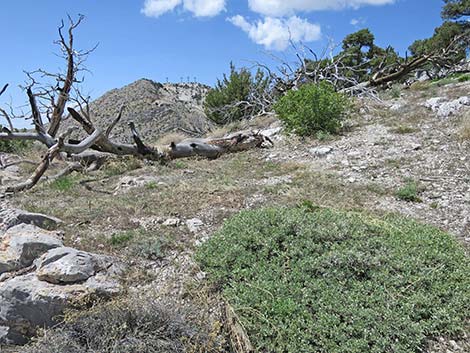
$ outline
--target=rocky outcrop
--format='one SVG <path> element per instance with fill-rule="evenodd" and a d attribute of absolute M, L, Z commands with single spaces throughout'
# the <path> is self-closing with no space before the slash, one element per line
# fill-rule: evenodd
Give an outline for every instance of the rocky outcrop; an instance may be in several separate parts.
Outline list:
<path fill-rule="evenodd" d="M 197 83 L 160 83 L 147 79 L 141 79 L 118 89 L 113 89 L 97 99 L 90 104 L 91 115 L 95 126 L 105 130 L 114 118 L 122 105 L 126 106 L 121 120 L 111 133 L 111 140 L 132 143 L 132 136 L 127 125 L 131 121 L 135 122 L 137 129 L 142 132 L 146 142 L 152 143 L 159 137 L 171 132 L 185 133 L 189 131 L 203 134 L 210 130 L 213 124 L 205 115 L 203 105 L 205 97 L 210 87 Z M 63 129 L 75 124 L 72 118 L 64 120 Z"/>
<path fill-rule="evenodd" d="M 8 208 L 2 203 L 0 222 L 0 345 L 5 344 L 23 344 L 34 334 L 37 328 L 51 326 L 71 303 L 91 296 L 108 297 L 115 295 L 122 290 L 119 278 L 124 269 L 123 265 L 112 257 L 90 253 L 63 246 L 60 232 L 42 229 L 41 225 L 52 228 L 61 222 L 57 219 L 39 214 L 35 214 Z"/>
<path fill-rule="evenodd" d="M 456 114 L 462 107 L 466 106 L 470 106 L 470 98 L 466 96 L 463 96 L 457 99 L 449 101 L 442 97 L 436 97 L 428 99 L 425 103 L 425 107 L 429 108 L 434 112 L 440 117 L 448 117 Z"/>
<path fill-rule="evenodd" d="M 8 207 L 3 205 L 0 209 L 0 233 L 16 225 L 23 224 L 32 224 L 38 227 L 45 229 L 53 229 L 63 222 L 62 221 L 54 217 L 49 216 L 37 213 L 33 213 Z"/>
<path fill-rule="evenodd" d="M 20 224 L 8 229 L 4 234 L 0 242 L 0 275 L 7 272 L 16 271 L 29 266 L 33 264 L 33 261 L 47 251 L 64 245 L 56 234 L 44 230 L 36 226 L 28 224 Z"/>

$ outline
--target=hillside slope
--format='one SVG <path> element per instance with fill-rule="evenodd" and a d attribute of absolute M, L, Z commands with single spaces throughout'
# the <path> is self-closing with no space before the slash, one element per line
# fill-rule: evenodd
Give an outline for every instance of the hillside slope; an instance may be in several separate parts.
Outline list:
<path fill-rule="evenodd" d="M 203 111 L 203 100 L 210 87 L 197 83 L 169 83 L 163 84 L 146 79 L 141 79 L 118 89 L 113 89 L 97 99 L 90 104 L 91 118 L 98 127 L 106 129 L 122 105 L 127 105 L 121 121 L 113 131 L 111 137 L 116 140 L 124 142 L 130 142 L 130 135 L 127 123 L 133 120 L 146 141 L 150 142 L 167 133 L 175 131 L 192 134 L 205 134 L 213 124 L 207 118 Z M 76 123 L 69 118 L 63 126 L 69 126 Z"/>

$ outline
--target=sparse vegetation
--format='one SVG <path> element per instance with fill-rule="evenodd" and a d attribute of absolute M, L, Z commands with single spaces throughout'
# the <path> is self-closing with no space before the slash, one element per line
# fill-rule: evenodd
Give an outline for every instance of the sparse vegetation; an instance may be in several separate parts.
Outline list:
<path fill-rule="evenodd" d="M 190 347 L 195 352 L 209 352 L 214 346 L 210 336 L 193 322 L 188 322 L 189 311 L 182 308 L 176 303 L 159 300 L 156 293 L 129 296 L 127 299 L 120 299 L 98 305 L 88 310 L 68 313 L 65 318 L 65 323 L 59 328 L 49 330 L 33 344 L 21 350 L 25 353 L 74 353 L 85 352 L 118 353 L 127 352 L 170 353 L 187 352 Z"/>
<path fill-rule="evenodd" d="M 320 131 L 327 133 L 337 133 L 341 127 L 341 123 L 347 113 L 349 104 L 348 99 L 342 94 L 335 92 L 334 87 L 326 82 L 318 84 L 307 84 L 301 87 L 296 91 L 290 91 L 275 104 L 274 108 L 280 119 L 288 130 L 293 132 L 301 136 L 310 136 Z"/>
<path fill-rule="evenodd" d="M 413 133 L 417 131 L 416 129 L 410 126 L 402 125 L 398 125 L 398 126 L 394 128 L 391 130 L 393 133 L 400 134 L 409 134 Z"/>
<path fill-rule="evenodd" d="M 404 185 L 396 191 L 396 197 L 401 200 L 409 202 L 422 202 L 422 201 L 419 196 L 418 196 L 421 190 L 419 187 L 417 182 L 411 179 L 407 179 Z"/>
<path fill-rule="evenodd" d="M 401 97 L 401 87 L 398 85 L 393 85 L 390 91 L 390 93 L 391 97 L 396 99 Z"/>
<path fill-rule="evenodd" d="M 331 353 L 396 352 L 413 352 L 423 348 L 426 338 L 441 335 L 459 335 L 464 331 L 469 309 L 468 293 L 470 264 L 459 244 L 449 235 L 429 226 L 425 226 L 403 218 L 390 215 L 380 220 L 361 213 L 342 212 L 319 208 L 310 202 L 304 202 L 298 209 L 274 208 L 243 212 L 226 222 L 223 228 L 199 249 L 197 257 L 212 282 L 233 306 L 257 351 L 262 352 L 327 352 Z"/>
<path fill-rule="evenodd" d="M 149 182 L 145 185 L 146 188 L 150 190 L 157 189 L 158 187 L 158 186 L 157 182 L 153 181 Z"/>
<path fill-rule="evenodd" d="M 68 175 L 69 176 L 64 176 L 57 179 L 50 183 L 50 187 L 53 189 L 58 190 L 56 191 L 66 192 L 73 188 L 76 184 L 77 179 L 72 176 Z"/>
<path fill-rule="evenodd" d="M 142 161 L 133 157 L 119 157 L 121 158 L 116 158 L 109 161 L 104 169 L 107 176 L 113 176 L 120 175 L 126 172 L 141 168 L 142 166 Z"/>
<path fill-rule="evenodd" d="M 109 242 L 112 246 L 119 247 L 125 246 L 128 243 L 133 239 L 135 235 L 132 231 L 124 231 L 126 232 L 122 232 L 116 233 L 111 235 Z"/>

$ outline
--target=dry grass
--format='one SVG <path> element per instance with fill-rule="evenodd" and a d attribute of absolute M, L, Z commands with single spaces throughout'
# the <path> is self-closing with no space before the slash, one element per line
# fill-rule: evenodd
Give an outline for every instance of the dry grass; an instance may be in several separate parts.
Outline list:
<path fill-rule="evenodd" d="M 136 220 L 143 219 L 166 219 L 172 217 L 185 219 L 205 217 L 216 228 L 221 225 L 225 218 L 247 207 L 255 207 L 267 204 L 294 204 L 308 198 L 319 204 L 332 205 L 339 207 L 360 207 L 367 198 L 367 191 L 357 190 L 339 180 L 336 176 L 308 170 L 305 165 L 289 162 L 278 163 L 264 160 L 259 150 L 242 153 L 224 156 L 214 161 L 193 159 L 185 160 L 183 167 L 173 161 L 166 166 L 156 165 L 143 166 L 142 162 L 131 159 L 121 159 L 113 162 L 94 175 L 72 175 L 70 181 L 63 190 L 43 182 L 31 191 L 19 195 L 13 200 L 18 207 L 59 217 L 65 222 L 66 241 L 71 245 L 91 251 L 99 250 L 113 254 L 136 257 L 143 256 L 137 250 L 148 245 L 148 239 L 153 239 L 157 258 L 159 247 L 163 252 L 183 248 L 192 242 L 191 236 L 185 227 L 164 227 L 157 223 L 149 232 L 143 232 Z M 124 190 L 117 190 L 123 174 L 136 177 L 149 174 L 161 182 L 150 188 L 145 185 Z"/>
<path fill-rule="evenodd" d="M 163 300 L 159 298 L 159 294 L 150 290 L 140 294 L 134 294 L 126 298 L 121 298 L 105 303 L 99 304 L 87 310 L 71 311 L 65 315 L 64 323 L 58 327 L 48 330 L 32 344 L 23 348 L 22 353 L 52 353 L 61 352 L 65 353 L 88 352 L 114 353 L 129 352 L 170 353 L 184 352 L 199 353 L 207 353 L 226 352 L 225 342 L 219 339 L 219 329 L 207 326 L 206 316 L 201 317 L 200 310 L 196 310 L 190 306 L 185 306 L 167 299 Z"/>

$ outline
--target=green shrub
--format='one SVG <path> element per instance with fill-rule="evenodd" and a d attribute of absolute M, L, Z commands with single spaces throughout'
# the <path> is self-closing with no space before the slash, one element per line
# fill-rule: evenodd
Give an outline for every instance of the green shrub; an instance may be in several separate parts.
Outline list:
<path fill-rule="evenodd" d="M 423 201 L 419 198 L 418 194 L 421 191 L 416 181 L 410 179 L 406 181 L 406 183 L 401 188 L 397 190 L 395 194 L 397 198 L 404 201 L 413 202 L 419 202 Z"/>
<path fill-rule="evenodd" d="M 258 70 L 254 76 L 248 69 L 244 68 L 237 70 L 231 62 L 230 67 L 230 74 L 228 77 L 224 74 L 223 79 L 218 81 L 215 88 L 208 92 L 204 104 L 205 111 L 208 117 L 217 124 L 226 124 L 232 122 L 251 118 L 262 111 L 264 107 L 258 103 L 264 101 L 262 97 L 267 94 L 270 89 L 271 84 L 271 80 L 269 76 L 265 75 L 263 71 Z"/>
<path fill-rule="evenodd" d="M 398 85 L 393 85 L 390 91 L 391 97 L 396 99 L 401 97 L 401 87 Z"/>
<path fill-rule="evenodd" d="M 57 179 L 50 183 L 50 187 L 56 190 L 64 192 L 68 191 L 73 188 L 76 184 L 76 180 L 73 177 L 69 176 L 64 176 Z"/>
<path fill-rule="evenodd" d="M 133 239 L 135 235 L 133 231 L 123 231 L 125 232 L 121 232 L 113 234 L 112 234 L 109 240 L 109 243 L 113 246 L 117 247 L 121 247 L 126 245 Z"/>
<path fill-rule="evenodd" d="M 349 105 L 348 99 L 342 94 L 335 92 L 334 88 L 330 83 L 323 82 L 319 84 L 307 84 L 301 87 L 296 91 L 290 91 L 277 102 L 274 106 L 276 112 L 288 130 L 292 131 L 301 136 L 313 135 L 319 131 L 337 134 Z"/>
<path fill-rule="evenodd" d="M 294 353 L 301 352 L 353 353 L 374 352 L 415 352 L 421 350 L 427 337 L 443 335 L 457 335 L 463 333 L 470 308 L 470 264 L 462 248 L 453 237 L 433 227 L 419 224 L 411 220 L 396 216 L 389 216 L 379 219 L 364 214 L 323 209 L 304 201 L 299 209 L 276 208 L 242 212 L 225 223 L 222 229 L 198 249 L 197 258 L 203 269 L 233 307 L 257 351 Z"/>

